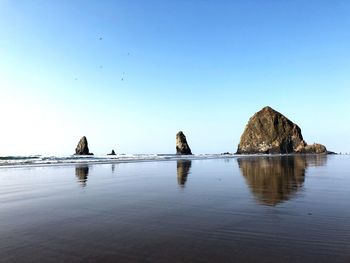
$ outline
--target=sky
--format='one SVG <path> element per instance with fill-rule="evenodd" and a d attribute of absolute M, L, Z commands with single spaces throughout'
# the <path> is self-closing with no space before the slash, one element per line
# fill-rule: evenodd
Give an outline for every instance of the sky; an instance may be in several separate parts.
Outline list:
<path fill-rule="evenodd" d="M 252 115 L 267 105 L 282 113 L 301 127 L 304 138 L 308 143 L 320 142 L 335 152 L 350 152 L 350 1 L 258 0 L 227 1 L 221 0 L 143 0 L 87 1 L 73 0 L 0 0 L 0 155 L 17 155 L 38 154 L 61 155 L 72 154 L 81 136 L 86 135 L 91 153 L 104 154 L 114 149 L 118 153 L 175 153 L 175 135 L 180 130 L 184 131 L 193 153 L 208 153 L 235 152 L 245 126 Z"/>

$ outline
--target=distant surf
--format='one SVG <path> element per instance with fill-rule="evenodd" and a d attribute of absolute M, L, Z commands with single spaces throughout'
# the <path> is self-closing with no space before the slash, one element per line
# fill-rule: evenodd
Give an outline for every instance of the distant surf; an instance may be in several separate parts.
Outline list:
<path fill-rule="evenodd" d="M 79 155 L 63 156 L 45 156 L 41 155 L 19 156 L 8 156 L 0 157 L 0 167 L 8 166 L 37 165 L 53 165 L 57 164 L 65 165 L 63 164 L 88 163 L 110 163 L 129 162 L 152 161 L 172 160 L 185 159 L 194 160 L 203 159 L 229 158 L 235 156 L 232 154 L 209 154 L 187 155 L 165 154 L 118 154 L 114 156 L 109 156 L 105 155 L 97 156 L 88 155 L 84 156 Z"/>

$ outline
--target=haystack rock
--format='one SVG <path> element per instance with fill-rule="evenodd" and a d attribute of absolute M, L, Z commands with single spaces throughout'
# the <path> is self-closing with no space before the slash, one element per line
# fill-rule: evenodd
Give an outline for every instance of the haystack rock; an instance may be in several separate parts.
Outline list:
<path fill-rule="evenodd" d="M 278 154 L 301 153 L 327 153 L 326 147 L 320 144 L 308 145 L 304 140 L 299 126 L 291 121 L 283 115 L 270 107 L 265 107 L 251 117 L 242 135 L 238 147 L 237 154 Z"/>
<path fill-rule="evenodd" d="M 176 134 L 176 154 L 185 155 L 192 155 L 191 149 L 190 148 L 187 142 L 186 137 L 183 133 L 184 132 L 180 131 Z"/>
<path fill-rule="evenodd" d="M 75 155 L 92 155 L 94 154 L 89 152 L 88 144 L 87 140 L 85 136 L 83 136 L 80 140 L 75 150 Z"/>

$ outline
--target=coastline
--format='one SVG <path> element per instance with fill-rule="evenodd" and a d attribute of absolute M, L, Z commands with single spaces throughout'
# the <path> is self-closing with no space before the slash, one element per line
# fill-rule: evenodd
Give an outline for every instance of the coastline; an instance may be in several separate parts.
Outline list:
<path fill-rule="evenodd" d="M 0 169 L 5 168 L 39 167 L 62 166 L 67 166 L 97 164 L 109 164 L 128 163 L 151 162 L 178 161 L 176 160 L 201 160 L 224 159 L 267 157 L 296 156 L 322 156 L 335 155 L 333 154 L 301 154 L 292 153 L 288 154 L 205 154 L 187 155 L 165 154 L 132 154 L 118 155 L 113 157 L 104 155 L 98 156 L 63 156 L 58 157 L 56 156 L 45 156 L 35 155 L 31 157 L 29 156 L 23 156 L 17 157 L 15 156 L 1 157 L 0 162 Z M 339 156 L 344 154 L 335 154 Z"/>
<path fill-rule="evenodd" d="M 77 156 L 54 157 L 44 157 L 45 160 L 41 160 L 35 159 L 34 162 L 20 162 L 9 164 L 11 163 L 0 163 L 0 169 L 5 168 L 37 167 L 64 166 L 82 165 L 95 164 L 107 164 L 128 163 L 151 162 L 175 161 L 178 160 L 198 160 L 221 159 L 234 158 L 238 155 L 205 154 L 193 155 L 179 155 L 171 154 L 167 155 L 163 154 L 138 154 L 134 155 L 130 155 L 112 157 L 106 156 L 83 156 L 75 157 Z"/>

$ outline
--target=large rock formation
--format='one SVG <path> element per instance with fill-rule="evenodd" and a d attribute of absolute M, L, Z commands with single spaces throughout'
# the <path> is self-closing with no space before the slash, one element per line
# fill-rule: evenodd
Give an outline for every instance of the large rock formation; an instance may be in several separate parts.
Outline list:
<path fill-rule="evenodd" d="M 182 131 L 179 131 L 176 135 L 176 154 L 185 155 L 191 155 L 192 153 L 190 148 L 188 144 L 185 136 Z"/>
<path fill-rule="evenodd" d="M 85 136 L 83 136 L 80 140 L 75 150 L 75 155 L 92 155 L 94 154 L 89 152 L 88 144 L 87 140 Z"/>
<path fill-rule="evenodd" d="M 265 107 L 251 117 L 243 133 L 238 147 L 237 154 L 277 154 L 300 153 L 327 153 L 327 148 L 319 144 L 309 145 L 304 141 L 301 130 L 298 126 L 283 115 L 270 107 Z"/>

